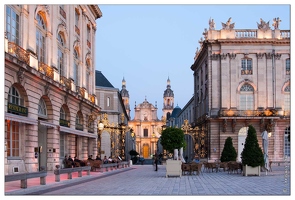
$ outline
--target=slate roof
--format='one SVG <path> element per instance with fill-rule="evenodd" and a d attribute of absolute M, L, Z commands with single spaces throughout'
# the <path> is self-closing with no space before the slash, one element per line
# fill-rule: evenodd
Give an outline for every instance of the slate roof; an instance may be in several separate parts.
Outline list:
<path fill-rule="evenodd" d="M 114 88 L 114 87 L 108 80 L 101 72 L 102 71 L 95 70 L 95 86 L 106 87 Z"/>

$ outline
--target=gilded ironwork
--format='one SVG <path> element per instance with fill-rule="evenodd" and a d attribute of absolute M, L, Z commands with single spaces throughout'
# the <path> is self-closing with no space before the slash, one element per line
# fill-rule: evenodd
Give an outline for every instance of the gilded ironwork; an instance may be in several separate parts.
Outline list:
<path fill-rule="evenodd" d="M 67 77 L 61 76 L 60 79 L 61 84 L 65 85 L 67 89 L 71 90 L 71 83 L 70 79 L 65 78 Z"/>
<path fill-rule="evenodd" d="M 181 128 L 184 132 L 186 134 L 190 135 L 192 138 L 194 143 L 193 145 L 194 149 L 193 150 L 194 154 L 199 156 L 201 158 L 205 158 L 207 154 L 207 147 L 206 143 L 207 139 L 207 130 L 205 126 L 206 125 L 199 126 L 195 126 L 193 129 L 191 126 L 188 122 L 187 118 L 185 121 L 184 119 L 184 123 L 181 127 Z M 204 118 L 203 120 L 205 120 Z"/>
<path fill-rule="evenodd" d="M 19 60 L 27 64 L 28 66 L 30 63 L 30 56 L 29 58 L 30 53 L 28 52 L 27 51 L 16 44 L 12 42 L 8 42 L 8 53 L 14 56 Z"/>
<path fill-rule="evenodd" d="M 39 62 L 39 64 L 38 71 L 45 74 L 46 76 L 52 79 L 53 79 L 54 75 L 54 71 L 53 68 L 49 66 L 42 62 Z"/>

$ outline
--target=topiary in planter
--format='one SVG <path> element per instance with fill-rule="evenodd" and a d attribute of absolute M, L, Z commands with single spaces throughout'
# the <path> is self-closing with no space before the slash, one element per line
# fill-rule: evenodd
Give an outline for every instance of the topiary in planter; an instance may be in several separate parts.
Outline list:
<path fill-rule="evenodd" d="M 222 161 L 220 162 L 236 161 L 237 155 L 236 149 L 234 147 L 232 142 L 232 138 L 230 137 L 228 137 L 225 142 L 224 146 L 220 160 Z"/>
<path fill-rule="evenodd" d="M 179 149 L 186 146 L 185 144 L 184 133 L 182 129 L 174 127 L 167 127 L 166 129 L 162 131 L 160 142 L 163 147 L 163 148 L 171 153 L 173 153 L 174 149 Z"/>
<path fill-rule="evenodd" d="M 241 154 L 242 162 L 243 166 L 247 165 L 252 167 L 263 166 L 264 164 L 264 158 L 262 150 L 259 146 L 259 144 L 258 142 L 255 128 L 251 125 L 249 125 L 248 133 L 246 139 L 245 143 L 244 148 Z"/>

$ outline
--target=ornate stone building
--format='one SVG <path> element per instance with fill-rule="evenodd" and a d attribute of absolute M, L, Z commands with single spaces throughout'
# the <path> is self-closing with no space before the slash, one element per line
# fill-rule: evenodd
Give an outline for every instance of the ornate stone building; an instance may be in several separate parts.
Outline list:
<path fill-rule="evenodd" d="M 146 99 L 140 104 L 135 106 L 134 111 L 135 109 L 135 114 L 134 119 L 129 121 L 129 125 L 133 130 L 135 134 L 135 149 L 139 154 L 145 158 L 150 158 L 157 150 L 162 153 L 162 149 L 159 140 L 160 134 L 162 130 L 162 126 L 166 124 L 166 119 L 171 116 L 173 110 L 174 104 L 174 94 L 170 84 L 170 80 L 168 77 L 167 82 L 167 87 L 163 95 L 163 109 L 162 120 L 158 119 L 157 114 L 157 103 L 155 106 L 147 101 Z"/>
<path fill-rule="evenodd" d="M 55 169 L 55 165 L 61 165 L 63 158 L 67 155 L 76 156 L 80 159 L 87 159 L 88 155 L 97 155 L 97 117 L 100 113 L 100 108 L 97 104 L 95 92 L 95 36 L 97 29 L 96 20 L 103 15 L 97 5 L 5 5 L 5 30 L 6 36 L 4 40 L 5 54 L 5 86 L 4 90 L 5 112 L 5 151 L 4 158 L 5 174 L 11 174 L 19 172 L 32 172 L 45 169 L 49 171 Z"/>
<path fill-rule="evenodd" d="M 234 146 L 238 153 L 238 160 L 241 160 L 240 155 L 243 148 L 247 132 L 247 127 L 250 123 L 255 127 L 260 146 L 262 147 L 261 132 L 266 130 L 270 133 L 268 154 L 270 160 L 283 160 L 290 155 L 290 77 L 290 30 L 280 30 L 279 27 L 280 18 L 273 18 L 273 29 L 271 29 L 269 22 L 260 19 L 257 29 L 251 29 L 240 30 L 234 29 L 235 23 L 231 23 L 231 17 L 226 23 L 222 23 L 222 30 L 215 30 L 215 25 L 213 20 L 209 22 L 209 30 L 205 29 L 204 34 L 204 39 L 201 38 L 200 42 L 201 48 L 196 53 L 192 67 L 194 74 L 194 122 L 190 124 L 194 129 L 196 134 L 193 137 L 197 138 L 203 136 L 202 142 L 196 146 L 195 153 L 199 154 L 201 158 L 205 158 L 209 160 L 219 160 L 227 137 L 232 137 Z"/>
<path fill-rule="evenodd" d="M 98 155 L 102 158 L 105 156 L 109 157 L 110 156 L 113 158 L 119 156 L 123 159 L 127 159 L 130 158 L 128 153 L 132 148 L 132 142 L 130 138 L 130 129 L 128 126 L 129 115 L 126 111 L 122 95 L 122 89 L 120 93 L 119 88 L 115 88 L 101 72 L 96 70 L 95 82 L 96 88 L 96 95 L 98 104 L 101 108 L 102 115 L 98 118 L 104 125 L 103 130 L 99 131 L 98 138 Z M 128 92 L 125 88 L 124 94 L 129 96 Z M 123 80 L 121 85 L 125 86 L 125 81 Z"/>

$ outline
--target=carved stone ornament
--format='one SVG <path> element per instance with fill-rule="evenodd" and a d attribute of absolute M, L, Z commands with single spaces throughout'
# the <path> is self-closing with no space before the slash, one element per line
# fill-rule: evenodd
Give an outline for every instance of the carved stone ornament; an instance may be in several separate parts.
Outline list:
<path fill-rule="evenodd" d="M 232 53 L 227 55 L 229 56 L 230 59 L 235 59 L 236 58 L 236 54 Z"/>
<path fill-rule="evenodd" d="M 21 85 L 24 79 L 24 74 L 25 70 L 23 68 L 19 68 L 19 71 L 17 73 L 18 81 Z"/>
<path fill-rule="evenodd" d="M 267 59 L 271 59 L 272 57 L 272 53 L 267 53 L 266 56 Z"/>
<path fill-rule="evenodd" d="M 275 59 L 278 60 L 281 58 L 281 54 L 277 53 L 278 54 L 274 54 Z"/>
<path fill-rule="evenodd" d="M 50 88 L 49 83 L 45 83 L 47 84 L 44 86 L 44 95 L 48 96 L 49 94 Z"/>
<path fill-rule="evenodd" d="M 223 53 L 224 54 L 220 54 L 221 60 L 225 60 L 227 56 L 227 54 Z"/>
<path fill-rule="evenodd" d="M 211 19 L 210 17 L 209 22 L 209 30 L 215 30 L 215 24 L 214 19 Z"/>
<path fill-rule="evenodd" d="M 269 24 L 269 22 L 266 23 L 261 17 L 260 19 L 260 23 L 257 22 L 258 29 L 265 31 L 269 30 L 270 29 Z"/>
<path fill-rule="evenodd" d="M 216 54 L 214 53 L 210 55 L 211 59 L 214 60 L 218 60 L 219 54 Z"/>
<path fill-rule="evenodd" d="M 273 24 L 271 25 L 275 28 L 273 29 L 279 29 L 279 25 L 281 21 L 279 18 L 279 17 L 273 19 Z"/>
<path fill-rule="evenodd" d="M 263 53 L 257 53 L 257 57 L 258 59 L 262 59 L 264 55 Z"/>
<path fill-rule="evenodd" d="M 231 16 L 226 23 L 222 23 L 222 29 L 227 30 L 232 30 L 234 27 L 235 23 L 231 23 Z"/>

